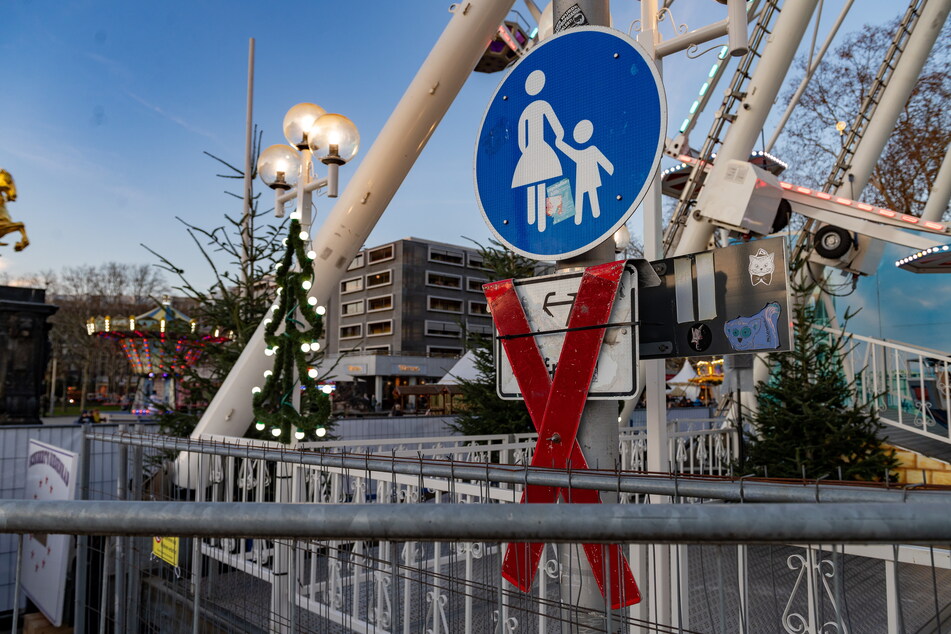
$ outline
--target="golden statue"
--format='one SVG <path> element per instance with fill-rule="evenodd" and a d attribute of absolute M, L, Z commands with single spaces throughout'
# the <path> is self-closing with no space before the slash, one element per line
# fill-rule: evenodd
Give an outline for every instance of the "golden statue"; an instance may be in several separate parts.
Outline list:
<path fill-rule="evenodd" d="M 0 238 L 8 234 L 19 231 L 22 239 L 14 245 L 15 251 L 20 251 L 27 247 L 29 243 L 24 223 L 12 221 L 6 206 L 7 201 L 15 201 L 17 196 L 15 184 L 13 178 L 10 173 L 5 170 L 0 169 Z M 7 246 L 8 243 L 4 243 L 0 242 L 0 246 Z"/>

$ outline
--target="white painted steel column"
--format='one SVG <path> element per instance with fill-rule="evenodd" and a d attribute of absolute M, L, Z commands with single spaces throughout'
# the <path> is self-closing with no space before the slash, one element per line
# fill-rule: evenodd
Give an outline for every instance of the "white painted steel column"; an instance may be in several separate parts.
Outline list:
<path fill-rule="evenodd" d="M 515 0 L 471 0 L 456 4 L 449 23 L 314 238 L 311 246 L 316 252 L 314 284 L 310 294 L 324 306 L 344 274 L 346 267 L 362 246 L 448 109 Z M 265 326 L 261 323 L 194 430 L 191 437 L 207 434 L 242 435 L 253 420 L 250 391 L 270 365 L 270 358 L 263 356 Z M 181 479 L 196 470 L 189 470 L 179 459 L 177 484 L 194 488 L 194 478 Z"/>
<path fill-rule="evenodd" d="M 672 586 L 670 547 L 665 544 L 639 548 L 638 561 L 633 562 L 642 594 L 642 602 L 631 611 L 635 617 L 661 625 L 673 625 Z M 665 360 L 647 360 L 642 362 L 647 408 L 647 470 L 654 472 L 668 472 L 670 467 L 668 446 L 669 442 L 665 385 Z M 659 168 L 642 203 L 645 258 L 651 261 L 663 258 L 662 206 Z M 641 30 L 637 40 L 647 51 L 662 74 L 662 67 L 656 50 L 660 40 L 657 26 L 658 0 L 641 0 Z M 654 496 L 651 501 L 659 502 L 668 500 Z"/>
<path fill-rule="evenodd" d="M 796 53 L 797 49 L 808 26 L 818 0 L 801 0 L 785 3 L 772 34 L 755 69 L 736 119 L 730 126 L 726 138 L 717 155 L 717 160 L 706 180 L 710 184 L 722 181 L 729 160 L 747 160 L 757 140 Z M 683 255 L 707 250 L 715 226 L 704 219 L 698 218 L 696 209 L 685 227 L 675 255 Z M 697 210 L 703 209 L 706 190 L 701 192 Z"/>
<path fill-rule="evenodd" d="M 925 207 L 922 214 L 922 219 L 936 222 L 940 222 L 948 208 L 949 200 L 951 200 L 951 143 L 948 148 L 931 190 Z"/>

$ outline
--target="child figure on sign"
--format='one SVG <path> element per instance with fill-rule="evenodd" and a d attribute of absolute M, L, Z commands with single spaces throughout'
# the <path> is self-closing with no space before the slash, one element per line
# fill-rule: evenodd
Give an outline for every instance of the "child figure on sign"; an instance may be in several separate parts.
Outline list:
<path fill-rule="evenodd" d="M 600 212 L 597 190 L 601 185 L 600 169 L 603 168 L 609 175 L 613 174 L 614 166 L 594 144 L 582 149 L 576 149 L 567 144 L 563 139 L 559 138 L 555 142 L 557 148 L 576 163 L 575 194 L 575 225 L 581 224 L 582 218 L 584 196 L 587 195 L 591 209 L 594 218 L 599 218 Z M 580 145 L 589 141 L 593 134 L 593 124 L 588 119 L 578 122 L 573 131 L 573 137 L 575 142 Z"/>

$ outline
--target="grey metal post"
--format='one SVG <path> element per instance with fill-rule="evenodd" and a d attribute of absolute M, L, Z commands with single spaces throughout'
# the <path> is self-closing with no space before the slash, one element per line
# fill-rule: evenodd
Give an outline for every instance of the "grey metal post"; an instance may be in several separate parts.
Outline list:
<path fill-rule="evenodd" d="M 19 533 L 17 539 L 17 553 L 15 575 L 12 619 L 11 624 L 11 633 L 16 634 L 19 617 L 20 585 L 23 545 L 23 534 Z"/>
<path fill-rule="evenodd" d="M 290 570 L 291 547 L 286 540 L 275 540 L 273 548 L 273 580 L 271 588 L 269 632 L 287 632 L 290 619 L 290 613 L 293 609 L 292 604 L 292 593 L 297 589 L 291 585 Z M 275 491 L 275 498 L 277 502 L 292 502 L 291 490 L 292 466 L 285 462 L 280 462 L 276 465 L 275 474 L 276 478 Z"/>
<path fill-rule="evenodd" d="M 613 469 L 619 460 L 619 430 L 616 422 L 617 406 L 616 401 L 587 400 L 583 411 L 576 437 L 590 468 Z M 582 626 L 589 625 L 600 631 L 604 626 L 605 599 L 601 595 L 592 572 L 584 561 L 576 561 L 574 565 L 565 565 L 562 581 L 563 597 L 568 596 L 570 605 L 577 606 L 582 632 L 589 631 Z M 554 0 L 552 10 L 554 29 L 555 33 L 575 27 L 589 25 L 610 26 L 610 0 Z M 614 260 L 614 248 L 613 239 L 608 239 L 585 253 L 556 263 L 558 270 L 571 270 L 600 264 Z M 562 561 L 566 562 L 572 557 L 578 558 L 578 549 L 572 545 L 564 545 L 560 548 Z M 616 502 L 616 495 L 602 492 L 602 502 Z"/>
<path fill-rule="evenodd" d="M 192 634 L 200 634 L 200 619 L 201 563 L 201 538 L 195 535 L 192 539 L 192 560 L 191 564 L 192 570 L 193 609 L 192 620 Z M 196 502 L 203 502 L 207 480 L 205 471 L 207 462 L 204 455 L 198 455 L 198 477 L 195 495 Z"/>
<path fill-rule="evenodd" d="M 106 634 L 107 630 L 109 595 L 108 591 L 109 579 L 109 570 L 111 565 L 110 548 L 110 539 L 102 539 L 103 549 L 102 565 L 101 570 L 103 571 L 100 590 L 99 621 L 99 630 L 100 634 Z"/>
<path fill-rule="evenodd" d="M 85 634 L 86 626 L 88 567 L 88 552 L 89 536 L 80 534 L 77 539 L 74 608 L 74 634 Z M 77 499 L 84 500 L 88 498 L 91 454 L 90 448 L 91 442 L 88 436 L 90 425 L 87 423 L 82 426 L 82 439 L 80 447 L 79 464 L 79 480 L 77 484 Z"/>
<path fill-rule="evenodd" d="M 115 600 L 114 610 L 115 614 L 115 631 L 121 634 L 125 633 L 126 595 L 125 573 L 126 557 L 126 537 L 115 537 L 115 571 L 114 578 Z M 126 500 L 128 492 L 128 463 L 129 453 L 127 445 L 120 445 L 118 450 L 117 479 L 116 496 L 118 500 Z M 129 430 L 126 425 L 120 425 L 118 429 L 120 434 L 125 433 Z"/>
<path fill-rule="evenodd" d="M 253 238 L 253 231 L 251 214 L 252 160 L 253 95 L 254 75 L 254 56 L 255 42 L 254 38 L 249 38 L 248 75 L 246 117 L 245 161 L 243 185 L 244 192 L 243 199 L 243 211 L 241 225 L 241 241 L 242 245 L 241 258 L 242 281 L 247 285 L 250 279 L 249 264 L 249 255 Z M 247 286 L 246 292 L 253 295 L 253 290 Z"/>
<path fill-rule="evenodd" d="M 136 549 L 132 548 L 135 538 L 127 538 L 126 544 L 127 562 L 127 612 L 126 623 L 130 631 L 136 631 L 139 618 L 141 595 L 141 573 L 139 567 L 139 559 L 136 555 Z M 132 485 L 129 497 L 135 500 L 143 500 L 144 450 L 140 445 L 132 448 L 132 470 L 131 477 Z M 136 424 L 133 429 L 138 434 L 145 433 L 142 424 Z"/>
<path fill-rule="evenodd" d="M 390 546 L 389 553 L 391 572 L 390 596 L 391 610 L 391 619 L 390 632 L 397 632 L 400 618 L 399 585 L 399 562 L 400 556 L 403 546 L 403 542 L 390 541 Z"/>

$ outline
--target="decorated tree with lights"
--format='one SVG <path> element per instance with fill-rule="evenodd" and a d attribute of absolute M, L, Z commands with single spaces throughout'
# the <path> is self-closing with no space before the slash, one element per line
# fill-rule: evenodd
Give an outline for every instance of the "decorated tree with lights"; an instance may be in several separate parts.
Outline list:
<path fill-rule="evenodd" d="M 313 366 L 320 349 L 319 340 L 323 333 L 323 315 L 325 311 L 308 292 L 312 285 L 314 252 L 304 252 L 308 233 L 302 230 L 300 220 L 292 214 L 286 252 L 276 267 L 277 297 L 265 322 L 265 354 L 274 359 L 273 369 L 265 372 L 264 386 L 252 388 L 256 430 L 286 443 L 294 439 L 301 440 L 325 437 L 329 431 L 329 420 L 331 408 L 329 396 L 317 385 L 318 372 Z"/>

